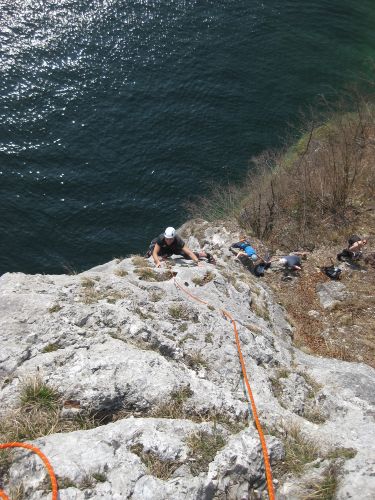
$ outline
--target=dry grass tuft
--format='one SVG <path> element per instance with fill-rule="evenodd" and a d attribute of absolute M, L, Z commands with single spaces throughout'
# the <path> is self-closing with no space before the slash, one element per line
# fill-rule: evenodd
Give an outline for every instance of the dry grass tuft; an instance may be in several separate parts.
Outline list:
<path fill-rule="evenodd" d="M 184 387 L 176 391 L 172 392 L 171 396 L 170 401 L 163 403 L 150 412 L 150 416 L 157 418 L 163 418 L 182 419 L 187 418 L 187 414 L 184 407 L 184 403 L 194 394 L 189 387 Z"/>
<path fill-rule="evenodd" d="M 145 452 L 142 444 L 138 443 L 130 448 L 130 451 L 138 456 L 146 466 L 150 474 L 160 479 L 165 480 L 169 479 L 175 471 L 181 464 L 181 463 L 177 461 L 163 460 L 154 452 L 150 450 Z"/>
<path fill-rule="evenodd" d="M 283 426 L 281 430 L 276 431 L 273 433 L 283 441 L 285 452 L 285 457 L 283 462 L 275 467 L 277 474 L 283 475 L 287 473 L 291 473 L 299 475 L 303 472 L 305 465 L 317 459 L 320 455 L 320 450 L 317 442 L 304 435 L 298 425 L 294 424 L 287 426 Z"/>
<path fill-rule="evenodd" d="M 124 277 L 128 275 L 128 271 L 124 270 L 126 269 L 116 269 L 114 272 L 115 275 L 119 277 Z"/>
<path fill-rule="evenodd" d="M 148 259 L 139 255 L 135 255 L 131 257 L 132 264 L 136 267 L 141 268 L 147 268 L 151 267 L 151 265 Z"/>
<path fill-rule="evenodd" d="M 187 443 L 189 450 L 190 468 L 193 475 L 197 475 L 202 472 L 207 472 L 209 464 L 213 461 L 218 451 L 224 447 L 226 442 L 224 436 L 215 428 L 212 433 L 204 431 L 199 431 L 189 436 Z"/>
<path fill-rule="evenodd" d="M 14 458 L 14 451 L 12 450 L 7 449 L 5 450 L 0 450 L 0 488 L 4 488 L 4 482 L 7 477 L 9 469 L 13 462 Z M 1 419 L 0 421 L 0 434 L 1 442 L 8 442 L 7 438 L 3 439 L 3 435 L 1 429 Z"/>
<path fill-rule="evenodd" d="M 208 343 L 213 343 L 213 333 L 211 332 L 209 332 L 205 334 L 205 342 Z"/>
<path fill-rule="evenodd" d="M 74 430 L 94 428 L 100 424 L 94 416 L 86 415 L 81 415 L 73 419 L 62 419 L 61 412 L 63 406 L 63 402 L 58 392 L 52 387 L 44 382 L 39 375 L 26 378 L 22 383 L 20 394 L 20 402 L 18 406 L 12 410 L 5 416 L 0 419 L 0 442 L 20 441 L 34 439 L 54 433 L 59 432 L 69 432 Z"/>
<path fill-rule="evenodd" d="M 215 275 L 213 272 L 209 271 L 208 271 L 202 276 L 196 276 L 192 278 L 193 283 L 198 286 L 203 286 L 208 283 L 212 281 L 215 277 Z"/>
<path fill-rule="evenodd" d="M 330 460 L 334 460 L 337 459 L 342 458 L 346 460 L 354 458 L 356 456 L 357 452 L 354 448 L 350 448 L 340 447 L 339 448 L 335 448 L 331 450 L 326 454 L 326 458 Z"/>
<path fill-rule="evenodd" d="M 84 288 L 93 288 L 96 284 L 96 282 L 92 279 L 88 277 L 84 277 L 82 278 L 81 279 L 81 286 Z"/>
<path fill-rule="evenodd" d="M 42 352 L 45 353 L 53 352 L 59 349 L 61 349 L 61 346 L 57 343 L 51 343 L 49 344 L 43 348 Z"/>
<path fill-rule="evenodd" d="M 22 483 L 19 484 L 15 485 L 14 485 L 10 488 L 9 495 L 10 500 L 24 500 L 26 499 L 24 487 Z"/>
<path fill-rule="evenodd" d="M 327 419 L 327 417 L 320 407 L 319 406 L 315 404 L 316 405 L 309 405 L 305 406 L 302 416 L 307 420 L 313 423 L 320 424 L 324 423 Z"/>
<path fill-rule="evenodd" d="M 184 361 L 188 367 L 194 370 L 198 370 L 202 368 L 208 368 L 208 365 L 209 366 L 207 361 L 201 353 L 201 352 L 197 350 L 189 353 L 184 354 Z"/>
<path fill-rule="evenodd" d="M 105 300 L 109 303 L 114 303 L 118 301 L 127 297 L 127 293 L 123 291 L 116 290 L 108 286 L 104 288 L 99 285 L 93 280 L 89 278 L 82 278 L 81 283 L 80 298 L 83 303 L 89 305 L 97 302 L 100 300 Z"/>
<path fill-rule="evenodd" d="M 272 389 L 274 396 L 279 399 L 282 393 L 282 386 L 279 379 L 286 378 L 289 376 L 291 372 L 286 369 L 282 368 L 278 370 L 277 369 L 275 376 L 271 377 L 270 378 Z"/>
<path fill-rule="evenodd" d="M 48 312 L 52 314 L 53 313 L 60 311 L 62 308 L 62 306 L 58 304 L 55 304 L 49 308 L 48 311 Z"/>
<path fill-rule="evenodd" d="M 170 306 L 168 310 L 170 316 L 174 319 L 179 320 L 183 320 L 185 321 L 190 319 L 190 315 L 189 311 L 185 305 L 180 304 L 176 304 L 171 306 Z"/>
<path fill-rule="evenodd" d="M 134 271 L 139 277 L 140 280 L 155 282 L 167 281 L 173 277 L 174 276 L 172 271 L 168 270 L 164 272 L 158 272 L 153 269 L 149 267 L 139 267 L 134 270 Z"/>
<path fill-rule="evenodd" d="M 306 495 L 302 496 L 302 500 L 333 500 L 337 489 L 338 483 L 339 468 L 334 464 L 330 464 L 324 472 L 322 479 L 318 481 L 306 484 L 305 486 L 306 490 Z"/>
<path fill-rule="evenodd" d="M 263 319 L 267 322 L 271 321 L 270 320 L 270 315 L 266 305 L 260 306 L 254 299 L 251 303 L 251 308 L 254 313 L 259 317 Z"/>
<path fill-rule="evenodd" d="M 164 293 L 163 290 L 153 290 L 150 292 L 149 299 L 152 302 L 157 302 L 161 300 L 165 295 L 165 291 Z"/>

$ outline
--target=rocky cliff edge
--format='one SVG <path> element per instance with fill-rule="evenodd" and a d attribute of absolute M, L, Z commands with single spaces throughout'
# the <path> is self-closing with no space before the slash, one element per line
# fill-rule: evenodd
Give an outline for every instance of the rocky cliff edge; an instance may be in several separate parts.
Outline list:
<path fill-rule="evenodd" d="M 198 267 L 180 259 L 173 259 L 169 268 L 156 270 L 140 257 L 118 259 L 76 275 L 26 275 L 19 273 L 5 274 L 0 278 L 1 330 L 0 375 L 1 426 L 2 439 L 38 437 L 33 441 L 48 456 L 58 477 L 61 499 L 228 499 L 267 498 L 262 453 L 245 390 L 231 324 L 218 311 L 225 307 L 236 320 L 250 382 L 265 433 L 273 471 L 277 499 L 332 498 L 315 496 L 317 484 L 322 490 L 332 478 L 334 495 L 339 499 L 372 499 L 375 495 L 375 452 L 374 393 L 375 371 L 367 365 L 310 356 L 293 346 L 293 330 L 267 286 L 267 276 L 258 280 L 233 259 L 227 247 L 239 236 L 222 227 L 213 227 L 204 222 L 189 222 L 181 229 L 191 248 L 196 249 L 200 243 L 217 257 L 217 264 Z M 39 459 L 27 452 L 18 451 L 9 460 L 3 459 L 3 486 L 7 491 L 17 488 L 18 497 L 36 500 L 51 498 L 46 473 Z M 34 416 L 26 395 L 28 384 L 41 385 L 54 391 L 54 425 L 45 428 L 22 428 L 22 412 Z M 176 281 L 191 293 L 207 301 L 209 306 L 193 300 L 176 286 Z"/>

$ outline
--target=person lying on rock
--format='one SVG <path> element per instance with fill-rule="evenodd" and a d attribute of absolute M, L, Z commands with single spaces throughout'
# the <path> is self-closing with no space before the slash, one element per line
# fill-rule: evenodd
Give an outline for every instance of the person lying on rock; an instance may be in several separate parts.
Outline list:
<path fill-rule="evenodd" d="M 229 249 L 231 251 L 237 256 L 235 258 L 239 259 L 242 264 L 257 276 L 264 276 L 265 270 L 269 268 L 271 264 L 267 259 L 267 261 L 259 256 L 256 251 L 251 244 L 245 237 L 241 237 L 240 241 L 232 244 Z"/>
<path fill-rule="evenodd" d="M 156 238 L 152 240 L 148 251 L 146 257 L 152 256 L 156 267 L 161 267 L 162 263 L 160 259 L 166 259 L 174 255 L 181 255 L 186 259 L 190 259 L 200 265 L 200 259 L 205 258 L 208 263 L 215 263 L 213 256 L 209 253 L 204 251 L 198 252 L 194 252 L 187 246 L 182 238 L 178 235 L 173 227 L 167 227 L 164 233 L 161 234 Z"/>
<path fill-rule="evenodd" d="M 232 251 L 232 249 L 238 249 L 236 253 L 236 258 L 240 258 L 242 256 L 246 256 L 254 262 L 258 261 L 258 256 L 256 251 L 252 246 L 250 242 L 244 237 L 241 237 L 240 241 L 232 244 L 229 249 Z"/>
<path fill-rule="evenodd" d="M 302 263 L 301 256 L 303 259 L 302 255 L 299 255 L 295 253 L 296 254 L 291 254 L 283 257 L 278 260 L 279 264 L 288 269 L 288 270 L 299 271 L 302 269 Z"/>
<path fill-rule="evenodd" d="M 367 239 L 361 237 L 357 235 L 352 235 L 348 240 L 348 246 L 345 250 L 344 248 L 341 253 L 337 254 L 337 259 L 340 261 L 347 259 L 350 260 L 359 260 L 362 256 L 362 251 L 364 247 L 365 247 L 367 243 Z"/>

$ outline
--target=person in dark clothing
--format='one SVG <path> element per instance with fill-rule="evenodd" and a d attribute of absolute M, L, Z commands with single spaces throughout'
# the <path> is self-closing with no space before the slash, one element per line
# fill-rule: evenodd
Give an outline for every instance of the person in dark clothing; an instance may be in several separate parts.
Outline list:
<path fill-rule="evenodd" d="M 190 250 L 186 245 L 183 239 L 178 235 L 173 227 L 169 227 L 161 234 L 151 242 L 149 249 L 146 255 L 148 257 L 152 256 L 155 263 L 156 267 L 160 267 L 162 263 L 160 257 L 163 259 L 170 257 L 173 255 L 181 255 L 186 259 L 190 259 L 200 265 L 200 258 L 206 258 L 208 263 L 215 263 L 214 259 L 211 254 L 203 251 L 198 253 Z"/>
<path fill-rule="evenodd" d="M 279 259 L 279 263 L 290 270 L 298 270 L 298 271 L 302 269 L 302 265 L 301 258 L 299 255 L 288 255 Z"/>

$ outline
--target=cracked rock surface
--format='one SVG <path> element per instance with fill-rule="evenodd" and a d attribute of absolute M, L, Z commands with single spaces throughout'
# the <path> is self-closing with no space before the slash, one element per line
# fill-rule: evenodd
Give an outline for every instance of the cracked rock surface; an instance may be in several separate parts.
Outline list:
<path fill-rule="evenodd" d="M 292 328 L 267 287 L 267 277 L 258 280 L 233 259 L 227 247 L 239 238 L 237 233 L 202 222 L 188 222 L 181 230 L 192 249 L 202 246 L 217 257 L 217 264 L 198 267 L 178 258 L 171 260 L 171 272 L 148 267 L 140 257 L 112 261 L 77 275 L 46 276 L 9 273 L 0 277 L 0 388 L 0 413 L 4 419 L 18 404 L 23 380 L 36 374 L 58 391 L 62 399 L 62 419 L 87 413 L 101 415 L 104 423 L 92 429 L 53 434 L 35 439 L 36 443 L 50 459 L 60 479 L 60 499 L 234 499 L 261 498 L 265 489 L 264 466 L 258 434 L 254 427 L 243 381 L 231 324 L 220 311 L 225 308 L 235 318 L 250 382 L 261 420 L 268 434 L 266 438 L 272 465 L 280 463 L 285 455 L 284 442 L 270 433 L 282 422 L 296 422 L 305 434 L 321 445 L 322 452 L 333 447 L 353 448 L 357 453 L 341 465 L 337 499 L 355 498 L 368 499 L 375 497 L 375 443 L 368 437 L 375 435 L 374 370 L 366 365 L 310 356 L 293 347 Z M 27 499 L 49 499 L 45 469 L 29 452 L 16 452 L 4 489 L 21 481 Z M 214 436 L 218 433 L 223 441 L 204 468 L 197 469 L 198 453 L 191 445 L 192 436 Z M 301 489 L 293 486 L 300 481 L 291 474 L 276 484 L 278 498 L 304 498 Z M 160 408 L 173 404 L 173 396 L 184 390 L 183 413 L 175 418 L 160 413 Z M 144 457 L 157 457 L 158 463 L 176 465 L 168 476 L 161 479 Z M 313 408 L 325 417 L 319 421 L 309 420 L 306 408 Z M 195 301 L 181 290 L 176 283 L 209 304 Z"/>

